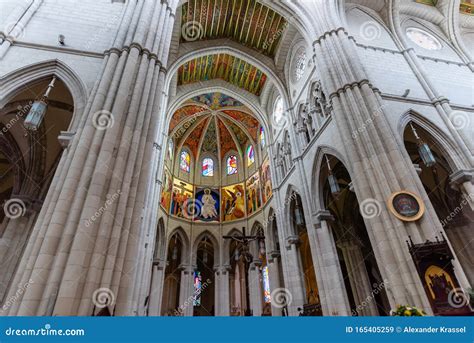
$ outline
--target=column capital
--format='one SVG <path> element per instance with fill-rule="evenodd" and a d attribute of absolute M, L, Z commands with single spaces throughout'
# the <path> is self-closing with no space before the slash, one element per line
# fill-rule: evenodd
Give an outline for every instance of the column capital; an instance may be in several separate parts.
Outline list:
<path fill-rule="evenodd" d="M 291 235 L 286 238 L 286 248 L 288 249 L 292 248 L 289 246 L 294 245 L 298 245 L 300 243 L 300 239 L 298 235 Z"/>
<path fill-rule="evenodd" d="M 334 217 L 329 210 L 323 209 L 320 210 L 314 213 L 314 216 L 318 223 L 319 223 L 322 221 L 334 221 L 335 219 Z"/>
<path fill-rule="evenodd" d="M 474 178 L 474 169 L 461 169 L 456 171 L 450 175 L 450 184 L 452 188 L 456 188 L 460 186 L 462 184 L 466 182 L 472 182 Z"/>

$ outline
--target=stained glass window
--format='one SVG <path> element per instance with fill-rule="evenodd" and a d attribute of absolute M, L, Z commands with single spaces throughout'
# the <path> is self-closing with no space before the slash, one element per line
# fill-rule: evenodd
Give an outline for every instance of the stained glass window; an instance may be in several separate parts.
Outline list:
<path fill-rule="evenodd" d="M 260 142 L 263 149 L 265 146 L 265 135 L 264 128 L 262 127 L 260 127 Z"/>
<path fill-rule="evenodd" d="M 263 283 L 264 299 L 265 303 L 270 303 L 271 301 L 271 297 L 270 284 L 269 279 L 268 266 L 264 266 L 262 270 L 262 279 Z"/>
<path fill-rule="evenodd" d="M 202 277 L 200 272 L 199 271 L 195 271 L 194 274 L 194 288 L 193 305 L 196 306 L 200 306 L 201 304 L 202 281 Z"/>
<path fill-rule="evenodd" d="M 237 173 L 237 159 L 235 155 L 232 155 L 228 157 L 227 162 L 227 175 L 232 175 Z"/>
<path fill-rule="evenodd" d="M 206 177 L 210 177 L 214 175 L 214 163 L 213 159 L 209 158 L 205 158 L 203 159 L 202 168 L 202 175 Z"/>
<path fill-rule="evenodd" d="M 180 169 L 185 172 L 189 173 L 190 171 L 190 156 L 188 152 L 184 151 L 182 151 L 180 155 Z"/>
<path fill-rule="evenodd" d="M 409 39 L 417 45 L 427 50 L 439 50 L 442 48 L 441 44 L 435 37 L 428 33 L 420 29 L 412 27 L 407 29 L 406 33 Z"/>
<path fill-rule="evenodd" d="M 254 149 L 252 145 L 249 145 L 247 149 L 247 165 L 250 166 L 255 162 L 255 154 Z"/>

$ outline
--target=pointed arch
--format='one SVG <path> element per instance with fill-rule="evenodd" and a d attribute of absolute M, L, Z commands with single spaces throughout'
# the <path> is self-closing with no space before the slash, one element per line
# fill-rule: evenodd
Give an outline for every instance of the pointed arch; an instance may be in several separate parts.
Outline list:
<path fill-rule="evenodd" d="M 424 130 L 430 135 L 435 146 L 442 152 L 443 156 L 447 161 L 451 169 L 454 171 L 464 168 L 470 164 L 465 158 L 463 153 L 459 149 L 458 147 L 446 133 L 438 126 L 430 120 L 420 113 L 412 109 L 410 109 L 401 116 L 397 128 L 401 142 L 403 142 L 403 138 L 407 125 L 411 122 L 413 122 Z"/>
<path fill-rule="evenodd" d="M 182 245 L 182 263 L 189 263 L 190 242 L 188 236 L 182 227 L 178 227 L 176 228 L 170 232 L 167 238 L 167 242 L 166 251 L 168 250 L 168 247 L 171 239 L 176 235 L 181 239 Z"/>
<path fill-rule="evenodd" d="M 215 235 L 208 230 L 205 230 L 205 231 L 201 233 L 194 239 L 193 244 L 192 256 L 193 260 L 193 265 L 195 265 L 196 264 L 197 254 L 200 242 L 205 238 L 209 239 L 213 246 L 214 252 L 214 265 L 216 266 L 220 265 L 220 247 L 219 242 Z"/>
<path fill-rule="evenodd" d="M 8 102 L 12 98 L 17 94 L 25 90 L 25 88 L 34 84 L 44 81 L 55 74 L 66 86 L 71 94 L 74 102 L 74 113 L 68 131 L 74 131 L 78 127 L 79 120 L 85 108 L 88 96 L 88 92 L 84 83 L 75 71 L 65 63 L 58 59 L 54 59 L 28 65 L 11 72 L 0 78 L 0 108 L 3 108 Z"/>

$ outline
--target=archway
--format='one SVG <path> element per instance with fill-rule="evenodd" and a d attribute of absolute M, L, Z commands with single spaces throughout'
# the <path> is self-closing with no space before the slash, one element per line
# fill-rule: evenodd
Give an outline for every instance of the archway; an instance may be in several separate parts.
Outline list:
<path fill-rule="evenodd" d="M 215 291 L 215 275 L 214 268 L 216 256 L 215 255 L 215 248 L 212 240 L 207 236 L 205 235 L 198 243 L 196 255 L 196 268 L 193 274 L 194 293 L 193 304 L 193 316 L 214 316 L 216 312 Z"/>
<path fill-rule="evenodd" d="M 302 201 L 300 195 L 294 192 L 291 197 L 290 208 L 290 222 L 291 228 L 297 242 L 298 260 L 300 274 L 303 282 L 305 301 L 302 309 L 300 309 L 302 315 L 309 316 L 318 316 L 322 315 L 318 287 L 309 238 Z"/>
<path fill-rule="evenodd" d="M 473 194 L 463 193 L 463 172 L 456 174 L 450 157 L 445 150 L 450 148 L 437 142 L 428 131 L 416 123 L 411 121 L 405 128 L 403 138 L 405 147 L 416 170 L 423 186 L 443 228 L 456 253 L 470 283 L 474 284 L 474 253 L 468 243 L 474 241 L 474 234 L 472 230 L 474 219 L 474 212 L 471 206 Z"/>
<path fill-rule="evenodd" d="M 322 191 L 322 206 L 330 212 L 331 218 L 328 222 L 335 238 L 340 267 L 351 308 L 352 315 L 363 316 L 389 315 L 390 307 L 385 289 L 386 285 L 381 275 L 366 228 L 358 200 L 352 185 L 352 181 L 348 171 L 341 161 L 336 156 L 325 154 L 320 167 L 320 183 Z"/>
<path fill-rule="evenodd" d="M 27 240 L 35 224 L 62 155 L 63 148 L 67 146 L 70 138 L 62 133 L 69 128 L 74 112 L 74 101 L 70 91 L 64 82 L 56 76 L 48 75 L 22 86 L 18 91 L 8 90 L 13 97 L 5 102 L 0 111 L 0 171 L 2 175 L 0 186 L 1 191 L 0 198 L 2 209 L 0 216 L 0 239 L 8 242 L 5 249 L 0 250 L 0 299 L 2 299 L 11 279 L 13 273 L 26 245 Z"/>
<path fill-rule="evenodd" d="M 183 252 L 184 243 L 180 234 L 177 231 L 170 239 L 168 243 L 167 258 L 167 263 L 165 271 L 164 280 L 162 306 L 161 315 L 166 316 L 178 316 L 182 315 L 182 311 L 180 311 L 180 303 L 181 281 L 182 276 L 181 273 L 182 264 L 184 260 Z"/>

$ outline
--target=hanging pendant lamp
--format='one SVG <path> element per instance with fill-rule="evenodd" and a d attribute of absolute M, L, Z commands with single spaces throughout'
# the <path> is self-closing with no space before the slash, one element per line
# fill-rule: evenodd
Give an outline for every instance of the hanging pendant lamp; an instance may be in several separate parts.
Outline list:
<path fill-rule="evenodd" d="M 29 130 L 36 131 L 40 126 L 42 122 L 47 111 L 47 101 L 48 97 L 54 86 L 56 79 L 54 75 L 45 93 L 40 100 L 36 100 L 32 105 L 28 114 L 25 119 L 24 123 L 24 127 Z"/>

